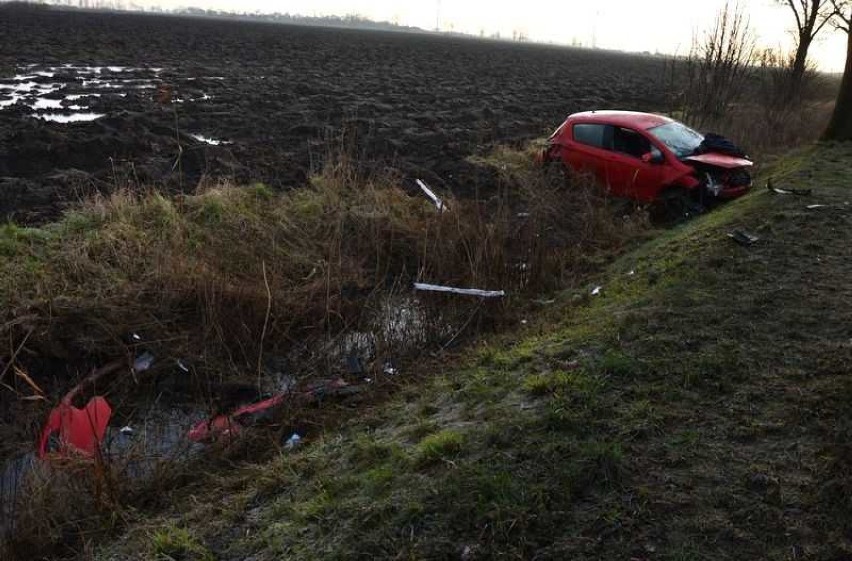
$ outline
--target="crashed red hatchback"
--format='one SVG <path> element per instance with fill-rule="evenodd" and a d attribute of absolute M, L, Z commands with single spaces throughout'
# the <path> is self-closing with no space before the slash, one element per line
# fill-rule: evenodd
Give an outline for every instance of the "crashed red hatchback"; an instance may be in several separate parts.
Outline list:
<path fill-rule="evenodd" d="M 544 156 L 546 160 L 561 161 L 577 171 L 592 173 L 611 195 L 647 203 L 658 202 L 684 204 L 688 201 L 702 206 L 715 200 L 735 198 L 746 193 L 753 183 L 748 169 L 754 164 L 743 152 L 729 141 L 718 135 L 703 135 L 675 120 L 661 115 L 626 111 L 589 111 L 570 115 L 550 138 Z"/>

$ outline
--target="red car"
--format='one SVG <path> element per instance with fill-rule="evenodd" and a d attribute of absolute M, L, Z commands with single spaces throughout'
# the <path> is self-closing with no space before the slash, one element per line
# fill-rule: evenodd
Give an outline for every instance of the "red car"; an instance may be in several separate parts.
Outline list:
<path fill-rule="evenodd" d="M 688 205 L 703 206 L 717 199 L 731 199 L 745 194 L 752 185 L 749 169 L 753 164 L 741 150 L 722 137 L 709 134 L 705 136 L 677 121 L 661 115 L 623 111 L 591 111 L 570 115 L 550 138 L 544 157 L 550 161 L 561 161 L 577 171 L 592 172 L 611 195 L 648 203 L 661 202 L 670 207 Z"/>

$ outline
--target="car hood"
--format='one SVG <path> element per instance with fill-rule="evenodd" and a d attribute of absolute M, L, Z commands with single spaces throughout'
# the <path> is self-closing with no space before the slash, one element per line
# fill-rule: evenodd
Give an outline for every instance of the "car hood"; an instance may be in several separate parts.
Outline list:
<path fill-rule="evenodd" d="M 719 153 L 710 152 L 698 155 L 695 155 L 684 158 L 685 161 L 691 161 L 715 166 L 728 169 L 753 166 L 753 162 L 747 159 L 741 158 Z"/>

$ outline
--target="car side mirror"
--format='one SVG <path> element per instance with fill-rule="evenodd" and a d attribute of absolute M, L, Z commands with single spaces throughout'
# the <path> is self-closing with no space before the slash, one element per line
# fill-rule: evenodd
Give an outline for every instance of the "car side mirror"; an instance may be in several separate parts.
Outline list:
<path fill-rule="evenodd" d="M 649 152 L 641 155 L 641 160 L 646 163 L 655 164 L 659 164 L 664 162 L 664 158 L 662 154 L 658 152 Z"/>

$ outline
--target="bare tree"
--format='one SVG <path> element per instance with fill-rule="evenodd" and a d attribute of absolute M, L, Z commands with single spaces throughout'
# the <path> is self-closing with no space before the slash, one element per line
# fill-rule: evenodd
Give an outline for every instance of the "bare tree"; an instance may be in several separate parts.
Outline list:
<path fill-rule="evenodd" d="M 835 23 L 836 27 L 847 34 L 847 54 L 844 72 L 834 111 L 828 127 L 822 136 L 824 140 L 852 141 L 852 3 L 848 0 L 832 0 L 833 5 L 837 12 Z"/>
<path fill-rule="evenodd" d="M 748 19 L 739 6 L 726 3 L 718 13 L 711 28 L 700 37 L 695 37 L 689 54 L 683 63 L 682 75 L 678 80 L 684 85 L 680 95 L 684 120 L 698 127 L 711 123 L 718 123 L 743 92 L 755 48 L 755 39 Z"/>
<path fill-rule="evenodd" d="M 807 66 L 807 57 L 810 46 L 818 33 L 832 21 L 836 14 L 835 2 L 831 0 L 778 0 L 784 2 L 794 14 L 796 25 L 796 50 L 792 65 L 788 95 L 794 95 L 800 90 Z"/>

